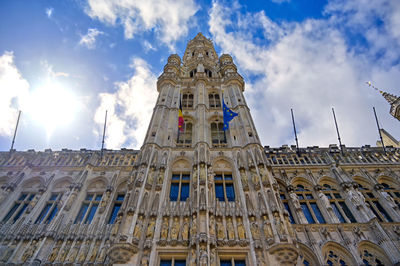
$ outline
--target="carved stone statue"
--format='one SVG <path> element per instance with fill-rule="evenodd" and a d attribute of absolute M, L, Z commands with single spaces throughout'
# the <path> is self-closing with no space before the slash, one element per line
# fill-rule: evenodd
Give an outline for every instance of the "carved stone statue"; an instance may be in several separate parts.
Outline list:
<path fill-rule="evenodd" d="M 267 240 L 273 238 L 273 235 L 271 225 L 266 215 L 264 215 L 263 218 L 264 219 L 263 226 L 263 231 Z"/>
<path fill-rule="evenodd" d="M 5 190 L 0 188 L 0 204 L 3 203 L 3 202 L 6 198 L 11 190 L 10 188 L 5 189 Z"/>
<path fill-rule="evenodd" d="M 161 231 L 161 239 L 165 240 L 166 238 L 167 240 L 169 227 L 169 222 L 167 217 L 163 217 L 163 221 Z"/>
<path fill-rule="evenodd" d="M 13 240 L 13 242 L 11 244 L 2 255 L 1 260 L 3 262 L 7 262 L 10 258 L 15 250 L 18 241 L 17 240 Z"/>
<path fill-rule="evenodd" d="M 255 169 L 251 169 L 251 171 L 252 181 L 255 186 L 259 185 L 259 177 Z"/>
<path fill-rule="evenodd" d="M 262 182 L 264 185 L 268 185 L 269 184 L 269 180 L 268 175 L 265 168 L 262 166 L 260 167 L 259 168 L 260 173 L 262 181 Z"/>
<path fill-rule="evenodd" d="M 111 192 L 110 190 L 107 190 L 100 204 L 100 207 L 99 212 L 102 213 L 105 209 L 109 200 Z"/>
<path fill-rule="evenodd" d="M 189 222 L 188 217 L 185 217 L 184 220 L 182 228 L 182 239 L 184 240 L 188 240 L 189 238 Z"/>
<path fill-rule="evenodd" d="M 274 215 L 274 221 L 275 227 L 278 232 L 279 235 L 281 236 L 285 234 L 284 226 L 279 216 L 279 213 L 275 212 Z"/>
<path fill-rule="evenodd" d="M 241 180 L 243 187 L 248 187 L 248 182 L 246 173 L 244 169 L 242 169 L 244 168 L 240 169 L 240 174 Z"/>
<path fill-rule="evenodd" d="M 37 240 L 33 240 L 32 242 L 27 248 L 23 254 L 21 258 L 22 262 L 26 262 L 28 259 L 32 257 L 37 247 Z"/>
<path fill-rule="evenodd" d="M 67 260 L 68 263 L 73 263 L 75 260 L 79 250 L 80 246 L 80 241 L 77 241 L 71 251 L 69 252 Z"/>
<path fill-rule="evenodd" d="M 110 240 L 107 240 L 101 250 L 97 259 L 97 262 L 103 263 L 105 259 L 106 253 L 110 246 Z"/>
<path fill-rule="evenodd" d="M 218 239 L 224 239 L 225 237 L 225 228 L 222 222 L 222 219 L 219 217 L 217 220 L 217 233 Z"/>
<path fill-rule="evenodd" d="M 398 208 L 398 207 L 396 203 L 389 193 L 385 191 L 382 191 L 381 193 L 383 197 L 386 201 L 390 207 L 394 208 Z"/>
<path fill-rule="evenodd" d="M 321 202 L 326 209 L 332 209 L 332 207 L 328 198 L 322 191 L 319 191 L 318 194 L 319 199 L 320 197 Z"/>
<path fill-rule="evenodd" d="M 83 263 L 85 261 L 88 251 L 90 244 L 90 240 L 86 240 L 85 244 L 82 247 L 79 253 L 78 257 L 78 261 L 79 263 Z"/>
<path fill-rule="evenodd" d="M 215 219 L 213 215 L 211 215 L 209 221 L 209 233 L 211 236 L 215 236 Z"/>
<path fill-rule="evenodd" d="M 260 239 L 259 229 L 258 226 L 257 222 L 256 222 L 254 217 L 251 217 L 251 225 L 250 229 L 253 237 L 253 239 L 258 240 L 256 239 Z"/>
<path fill-rule="evenodd" d="M 164 176 L 164 170 L 160 169 L 158 176 L 157 183 L 157 184 L 161 185 L 163 184 Z"/>
<path fill-rule="evenodd" d="M 290 198 L 296 210 L 300 210 L 301 208 L 301 207 L 297 194 L 295 192 L 291 192 L 289 195 Z"/>
<path fill-rule="evenodd" d="M 203 164 L 200 166 L 200 183 L 203 184 L 205 183 L 206 177 L 205 168 Z"/>
<path fill-rule="evenodd" d="M 288 230 L 289 235 L 293 238 L 295 238 L 295 233 L 289 219 L 289 216 L 285 216 L 285 220 L 286 226 Z"/>
<path fill-rule="evenodd" d="M 243 224 L 242 220 L 239 216 L 239 218 L 237 218 L 237 227 L 239 239 L 243 240 L 244 239 L 246 238 L 245 233 L 244 227 Z"/>
<path fill-rule="evenodd" d="M 137 220 L 134 231 L 133 235 L 135 237 L 133 238 L 140 239 L 141 232 L 141 228 L 143 216 L 141 214 Z"/>
<path fill-rule="evenodd" d="M 147 229 L 146 236 L 148 238 L 152 238 L 154 233 L 155 223 L 155 219 L 153 216 L 149 222 Z"/>
<path fill-rule="evenodd" d="M 194 213 L 192 221 L 192 225 L 190 229 L 190 237 L 192 238 L 196 236 L 197 234 L 197 217 Z"/>
<path fill-rule="evenodd" d="M 49 263 L 50 262 L 54 262 L 59 252 L 60 248 L 62 244 L 62 242 L 60 239 L 55 246 L 54 246 L 52 251 L 48 258 Z"/>
<path fill-rule="evenodd" d="M 36 205 L 40 197 L 39 193 L 38 195 L 37 193 L 30 202 L 28 207 L 26 211 L 28 213 L 30 213 Z"/>
<path fill-rule="evenodd" d="M 91 255 L 89 259 L 89 262 L 93 262 L 91 263 L 95 262 L 95 260 L 97 256 L 99 248 L 99 242 L 96 242 L 95 246 L 93 248 Z"/>
<path fill-rule="evenodd" d="M 190 263 L 191 261 L 190 265 L 197 265 L 196 262 L 196 251 L 195 249 L 191 249 L 191 256 Z"/>
<path fill-rule="evenodd" d="M 117 217 L 115 223 L 112 228 L 111 233 L 111 235 L 115 236 L 118 232 L 119 227 L 122 221 L 122 215 L 117 215 Z"/>
<path fill-rule="evenodd" d="M 173 219 L 173 222 L 171 230 L 171 239 L 178 239 L 179 229 L 180 225 L 179 220 L 177 216 L 176 215 Z"/>
<path fill-rule="evenodd" d="M 66 204 L 64 209 L 67 211 L 69 211 L 72 206 L 72 205 L 75 201 L 77 194 L 77 192 L 73 191 L 72 191 L 70 196 Z"/>
<path fill-rule="evenodd" d="M 231 217 L 228 217 L 227 220 L 227 225 L 228 239 L 230 240 L 234 240 L 235 238 L 235 232 L 232 221 Z"/>
<path fill-rule="evenodd" d="M 60 262 L 64 262 L 69 251 L 71 246 L 71 240 L 68 240 L 66 244 L 62 250 L 61 250 L 58 260 Z"/>

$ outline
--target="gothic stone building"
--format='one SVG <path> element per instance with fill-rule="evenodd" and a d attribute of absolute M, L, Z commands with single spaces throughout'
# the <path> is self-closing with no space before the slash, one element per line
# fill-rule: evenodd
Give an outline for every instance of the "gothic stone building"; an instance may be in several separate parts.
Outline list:
<path fill-rule="evenodd" d="M 37 152 L 33 150 L 0 152 L 0 262 L 5 265 L 108 265 L 113 264 L 136 265 L 212 265 L 400 265 L 400 149 L 387 146 L 385 154 L 380 147 L 365 146 L 354 148 L 331 146 L 327 148 L 312 147 L 297 149 L 287 146 L 275 148 L 262 147 L 243 93 L 245 85 L 230 55 L 224 54 L 218 57 L 211 41 L 199 33 L 188 45 L 182 59 L 177 55 L 171 55 L 157 84 L 159 94 L 143 146 L 140 151 L 127 149 L 98 151 L 86 150 L 74 151 L 70 150 Z M 238 115 L 231 121 L 229 130 L 223 131 L 221 99 Z M 184 120 L 184 132 L 178 134 L 178 114 L 181 98 Z"/>

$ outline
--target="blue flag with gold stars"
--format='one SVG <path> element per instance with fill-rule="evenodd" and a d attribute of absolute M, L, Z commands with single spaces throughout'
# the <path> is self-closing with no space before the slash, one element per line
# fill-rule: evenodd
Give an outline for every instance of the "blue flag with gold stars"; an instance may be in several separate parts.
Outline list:
<path fill-rule="evenodd" d="M 229 123 L 234 117 L 238 116 L 238 114 L 229 109 L 224 102 L 223 98 L 222 100 L 223 108 L 223 130 L 225 131 L 229 129 Z"/>

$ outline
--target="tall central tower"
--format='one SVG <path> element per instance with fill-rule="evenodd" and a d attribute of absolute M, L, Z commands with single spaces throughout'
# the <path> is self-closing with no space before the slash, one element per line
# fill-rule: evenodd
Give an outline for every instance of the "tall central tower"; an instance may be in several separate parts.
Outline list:
<path fill-rule="evenodd" d="M 293 264 L 298 256 L 288 214 L 278 196 L 276 182 L 265 162 L 259 138 L 243 94 L 245 88 L 243 79 L 238 73 L 231 56 L 224 54 L 218 57 L 211 41 L 199 33 L 188 45 L 182 59 L 176 54 L 170 56 L 157 83 L 158 97 L 144 143 L 135 164 L 130 182 L 127 203 L 122 208 L 112 231 L 113 243 L 108 254 L 114 263 L 142 265 L 206 265 L 257 265 Z M 223 130 L 222 100 L 238 115 L 230 122 L 228 131 Z M 184 120 L 183 130 L 178 130 L 178 114 L 181 101 Z"/>

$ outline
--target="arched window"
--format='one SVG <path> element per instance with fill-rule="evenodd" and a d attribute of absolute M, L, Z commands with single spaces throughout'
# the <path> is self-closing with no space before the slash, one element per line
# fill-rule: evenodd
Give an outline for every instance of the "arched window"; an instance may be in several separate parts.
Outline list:
<path fill-rule="evenodd" d="M 178 136 L 177 143 L 179 144 L 186 145 L 190 146 L 192 142 L 192 123 L 190 122 L 185 121 L 185 122 L 183 126 L 183 131 L 178 131 Z"/>
<path fill-rule="evenodd" d="M 324 257 L 325 265 L 331 265 L 337 266 L 335 265 L 345 266 L 356 265 L 354 259 L 350 253 L 343 247 L 335 243 L 328 243 L 323 247 L 322 252 Z"/>
<path fill-rule="evenodd" d="M 190 71 L 190 77 L 195 77 L 193 76 L 197 73 L 197 69 L 192 69 L 194 70 Z"/>
<path fill-rule="evenodd" d="M 309 224 L 316 223 L 317 220 L 318 222 L 319 223 L 326 223 L 326 222 L 317 204 L 316 200 L 313 195 L 311 191 L 303 185 L 299 184 L 294 191 L 297 196 L 298 200 L 299 198 L 300 205 L 307 220 Z"/>
<path fill-rule="evenodd" d="M 37 199 L 35 193 L 22 193 L 19 197 L 15 202 L 13 206 L 8 212 L 6 216 L 2 220 L 4 223 L 12 219 L 12 223 L 15 223 L 26 211 L 29 205 L 32 204 L 34 199 L 38 200 Z"/>
<path fill-rule="evenodd" d="M 50 223 L 53 218 L 54 218 L 58 211 L 57 201 L 61 199 L 62 195 L 62 193 L 52 193 L 50 197 L 46 203 L 40 214 L 36 220 L 35 224 L 36 223 L 42 223 L 42 222 L 46 223 Z"/>
<path fill-rule="evenodd" d="M 223 202 L 226 201 L 235 201 L 235 195 L 233 181 L 232 174 L 230 173 L 219 173 L 221 174 L 217 174 L 214 176 L 215 188 L 215 192 L 216 198 Z"/>
<path fill-rule="evenodd" d="M 217 108 L 221 107 L 221 102 L 219 94 L 215 93 L 210 93 L 209 96 L 209 107 L 212 108 Z"/>
<path fill-rule="evenodd" d="M 223 123 L 218 121 L 215 121 L 211 123 L 211 136 L 212 144 L 215 146 L 223 145 L 227 143 L 226 138 L 225 132 L 223 129 Z"/>
<path fill-rule="evenodd" d="M 186 93 L 182 95 L 182 107 L 185 108 L 192 108 L 193 106 L 193 94 L 189 93 Z"/>
<path fill-rule="evenodd" d="M 355 223 L 357 222 L 350 210 L 347 206 L 344 199 L 342 197 L 339 192 L 335 188 L 328 184 L 324 184 L 322 187 L 322 191 L 329 200 L 330 204 L 331 205 L 334 212 L 338 218 L 341 223 Z"/>
<path fill-rule="evenodd" d="M 376 197 L 371 189 L 363 186 L 359 183 L 357 183 L 358 185 L 358 190 L 361 192 L 369 206 L 372 211 L 378 219 L 379 221 L 384 222 L 393 222 L 393 220 L 387 212 L 379 202 L 377 197 Z"/>
<path fill-rule="evenodd" d="M 381 183 L 381 184 L 383 187 L 384 192 L 386 192 L 393 200 L 396 204 L 396 205 L 400 207 L 400 190 L 395 188 L 392 186 L 384 182 Z"/>
<path fill-rule="evenodd" d="M 212 73 L 209 69 L 205 69 L 205 72 L 206 76 L 207 76 L 211 78 L 212 77 Z"/>
<path fill-rule="evenodd" d="M 90 224 L 93 219 L 102 198 L 102 193 L 88 193 L 82 203 L 81 207 L 77 216 L 74 223 L 81 223 Z"/>
<path fill-rule="evenodd" d="M 190 178 L 190 174 L 188 173 L 184 173 L 180 172 L 182 173 L 173 173 L 172 175 L 170 191 L 170 200 L 173 201 L 186 201 L 186 200 L 189 196 L 189 190 Z"/>
<path fill-rule="evenodd" d="M 377 266 L 390 265 L 392 264 L 386 254 L 384 250 L 380 247 L 368 241 L 364 241 L 359 244 L 358 250 L 360 257 L 364 264 L 365 265 L 371 265 Z"/>

